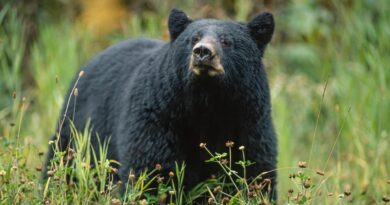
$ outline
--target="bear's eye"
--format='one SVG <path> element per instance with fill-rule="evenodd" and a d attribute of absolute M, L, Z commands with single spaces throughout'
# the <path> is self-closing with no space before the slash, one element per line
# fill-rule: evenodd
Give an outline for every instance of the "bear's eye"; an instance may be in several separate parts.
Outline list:
<path fill-rule="evenodd" d="M 222 47 L 226 48 L 231 46 L 231 42 L 225 38 L 221 38 L 220 41 L 220 42 L 222 46 Z"/>
<path fill-rule="evenodd" d="M 192 44 L 194 45 L 198 42 L 200 41 L 200 37 L 201 36 L 197 35 L 193 37 L 192 40 Z"/>

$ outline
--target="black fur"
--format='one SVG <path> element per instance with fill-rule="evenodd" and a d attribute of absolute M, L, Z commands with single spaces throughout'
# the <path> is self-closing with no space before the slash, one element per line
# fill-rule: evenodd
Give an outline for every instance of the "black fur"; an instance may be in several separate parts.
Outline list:
<path fill-rule="evenodd" d="M 259 48 L 263 52 L 267 44 L 268 44 L 272 37 L 274 30 L 274 22 L 273 15 L 270 13 L 265 12 L 258 15 L 248 23 L 248 28 L 249 26 L 251 36 L 254 38 Z"/>
<path fill-rule="evenodd" d="M 191 21 L 188 17 L 184 12 L 177 9 L 172 9 L 168 21 L 168 25 L 170 36 L 172 41 L 176 39 L 184 30 Z"/>
<path fill-rule="evenodd" d="M 122 164 L 119 168 L 119 178 L 126 182 L 130 169 L 140 172 L 145 168 L 151 168 L 159 162 L 165 170 L 173 170 L 175 161 L 185 161 L 187 165 L 186 186 L 191 187 L 213 174 L 209 164 L 203 162 L 208 158 L 204 151 L 199 149 L 199 143 L 205 142 L 211 150 L 220 151 L 225 150 L 225 141 L 232 140 L 236 144 L 234 156 L 240 156 L 237 145 L 245 145 L 248 159 L 257 162 L 248 169 L 250 177 L 276 168 L 277 144 L 271 117 L 270 95 L 267 77 L 261 59 L 265 46 L 272 37 L 273 21 L 271 14 L 261 14 L 248 24 L 210 19 L 189 20 L 183 12 L 174 10 L 169 18 L 169 29 L 172 36 L 169 43 L 157 40 L 145 39 L 129 40 L 118 44 L 100 53 L 82 68 L 86 72 L 77 85 L 79 93 L 73 117 L 74 103 L 70 103 L 67 115 L 70 119 L 74 118 L 74 123 L 79 130 L 83 129 L 86 122 L 90 117 L 94 135 L 97 132 L 102 141 L 111 136 L 109 147 L 109 158 L 117 160 Z M 225 74 L 213 77 L 195 76 L 188 68 L 193 45 L 191 39 L 195 36 L 221 38 L 230 42 L 230 47 L 217 46 Z M 61 138 L 64 147 L 69 141 L 69 121 L 66 120 L 62 129 Z M 265 177 L 271 178 L 274 187 L 276 184 L 276 173 L 272 172 Z M 96 136 L 92 136 L 92 144 L 97 146 Z M 47 158 L 52 158 L 52 151 Z M 276 190 L 273 195 L 276 199 Z"/>

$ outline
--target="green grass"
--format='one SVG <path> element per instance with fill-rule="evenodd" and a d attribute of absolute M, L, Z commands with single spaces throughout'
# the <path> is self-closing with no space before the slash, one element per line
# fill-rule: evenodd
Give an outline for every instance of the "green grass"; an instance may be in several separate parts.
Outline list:
<path fill-rule="evenodd" d="M 276 32 L 264 58 L 270 80 L 273 108 L 273 117 L 279 141 L 278 187 L 280 204 L 334 204 L 385 204 L 382 198 L 390 195 L 390 154 L 388 150 L 390 145 L 390 40 L 390 8 L 386 0 L 370 1 L 330 1 L 326 3 L 305 0 L 289 2 L 273 10 L 277 23 Z M 24 49 L 23 21 L 17 16 L 17 11 L 11 6 L 4 6 L 0 13 L 0 204 L 21 203 L 25 204 L 49 202 L 54 204 L 64 202 L 82 203 L 88 201 L 100 204 L 115 204 L 119 198 L 117 185 L 105 180 L 113 170 L 109 166 L 109 159 L 102 158 L 97 169 L 86 169 L 86 165 L 94 159 L 89 149 L 88 130 L 83 133 L 73 133 L 79 148 L 75 157 L 74 170 L 70 173 L 60 159 L 67 153 L 58 153 L 57 168 L 47 187 L 39 179 L 49 138 L 53 133 L 63 99 L 70 82 L 82 64 L 105 47 L 128 37 L 143 36 L 161 38 L 166 30 L 164 23 L 168 11 L 165 3 L 158 14 L 151 13 L 142 17 L 134 17 L 115 35 L 100 37 L 78 28 L 70 21 L 54 22 L 47 20 L 39 26 L 40 33 L 32 49 L 30 61 L 35 87 L 24 87 L 21 66 Z M 157 197 L 144 186 L 152 180 L 158 181 L 153 175 L 157 170 L 151 170 L 132 183 L 123 182 L 122 186 L 129 186 L 127 202 L 143 200 L 142 196 L 151 201 L 164 197 L 167 202 L 178 202 L 205 193 L 219 204 L 227 195 L 213 192 L 218 180 L 211 182 L 209 189 L 200 187 L 192 193 L 180 193 L 180 177 L 183 171 L 180 164 L 172 177 L 159 184 Z M 238 196 L 249 189 L 240 186 L 238 190 L 230 188 L 236 182 L 228 179 L 226 174 L 222 189 L 232 198 L 237 194 L 239 200 L 249 201 L 247 195 Z M 247 3 L 237 4 L 236 20 L 245 20 L 252 5 Z M 65 181 L 65 177 L 70 174 L 78 177 L 80 182 L 70 186 Z M 298 161 L 306 161 L 306 168 L 298 167 Z M 94 175 L 99 177 L 101 184 L 94 183 Z M 197 11 L 188 9 L 188 13 L 198 16 Z M 107 185 L 113 189 L 109 192 L 103 188 Z M 103 141 L 100 152 L 106 152 Z"/>

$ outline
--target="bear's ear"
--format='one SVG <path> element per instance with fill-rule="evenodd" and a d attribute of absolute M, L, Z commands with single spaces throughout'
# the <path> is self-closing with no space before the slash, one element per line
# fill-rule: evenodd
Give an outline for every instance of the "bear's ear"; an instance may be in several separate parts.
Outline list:
<path fill-rule="evenodd" d="M 191 19 L 189 19 L 187 15 L 182 11 L 174 8 L 174 9 L 171 10 L 168 21 L 168 27 L 170 35 L 171 41 L 173 41 L 184 31 L 187 26 L 187 25 L 191 23 Z"/>
<path fill-rule="evenodd" d="M 264 48 L 270 41 L 273 35 L 274 29 L 274 19 L 272 14 L 267 12 L 265 12 L 258 15 L 249 22 L 247 26 L 248 26 L 251 37 L 254 39 L 257 44 L 259 48 Z"/>

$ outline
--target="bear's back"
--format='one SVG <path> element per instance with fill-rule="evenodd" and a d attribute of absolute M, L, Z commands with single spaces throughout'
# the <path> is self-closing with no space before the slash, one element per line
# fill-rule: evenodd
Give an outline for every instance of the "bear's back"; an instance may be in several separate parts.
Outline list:
<path fill-rule="evenodd" d="M 73 103 L 70 103 L 67 116 L 72 116 L 77 129 L 82 130 L 87 120 L 91 119 L 97 132 L 104 136 L 110 135 L 111 131 L 109 128 L 113 120 L 106 115 L 119 100 L 117 98 L 123 95 L 119 92 L 126 92 L 123 87 L 127 83 L 132 80 L 132 77 L 137 75 L 137 71 L 141 64 L 146 61 L 150 57 L 155 55 L 166 43 L 162 41 L 153 39 L 140 38 L 127 40 L 110 47 L 98 54 L 82 67 L 84 74 L 80 79 L 76 86 L 79 92 L 75 109 Z M 75 79 L 69 88 L 72 89 Z M 62 113 L 66 110 L 64 107 Z M 116 92 L 119 94 L 114 94 Z"/>
<path fill-rule="evenodd" d="M 131 72 L 133 67 L 134 68 L 138 66 L 140 61 L 144 61 L 146 57 L 153 55 L 155 52 L 157 50 L 167 43 L 154 39 L 141 38 L 137 39 L 130 39 L 119 43 L 108 48 L 97 55 L 86 64 L 83 68 L 85 72 L 93 74 L 110 74 L 121 70 L 106 72 L 110 69 L 123 69 L 127 72 Z M 115 66 L 119 64 L 122 66 Z"/>

